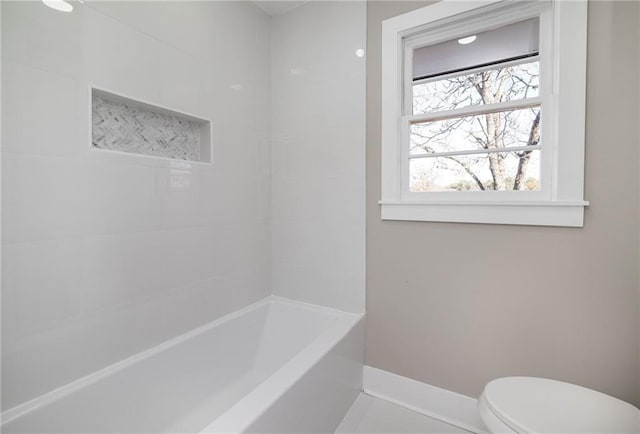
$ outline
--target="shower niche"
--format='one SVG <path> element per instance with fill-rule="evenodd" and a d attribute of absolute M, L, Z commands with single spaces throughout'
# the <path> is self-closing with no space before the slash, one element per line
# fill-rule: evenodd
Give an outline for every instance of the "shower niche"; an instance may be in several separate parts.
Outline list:
<path fill-rule="evenodd" d="M 211 140 L 211 124 L 209 120 L 133 99 L 92 87 L 91 92 L 91 145 L 93 149 L 194 162 L 205 163 L 212 163 Z"/>

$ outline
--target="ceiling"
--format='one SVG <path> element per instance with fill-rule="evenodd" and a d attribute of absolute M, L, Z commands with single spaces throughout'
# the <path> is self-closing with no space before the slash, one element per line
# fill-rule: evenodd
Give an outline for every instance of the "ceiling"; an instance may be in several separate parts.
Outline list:
<path fill-rule="evenodd" d="M 278 15 L 286 13 L 311 0 L 282 0 L 278 1 L 264 0 L 253 0 L 256 5 L 269 15 Z"/>

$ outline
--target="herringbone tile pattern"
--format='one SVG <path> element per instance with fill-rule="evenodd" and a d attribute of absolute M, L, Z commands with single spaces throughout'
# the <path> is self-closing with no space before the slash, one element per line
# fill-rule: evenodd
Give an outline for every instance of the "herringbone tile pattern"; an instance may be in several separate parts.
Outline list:
<path fill-rule="evenodd" d="M 119 101 L 112 101 L 101 96 L 94 95 L 92 107 L 92 140 L 93 146 L 102 149 L 134 153 L 185 160 L 200 161 L 200 126 L 198 122 L 167 114 L 155 112 L 144 107 L 127 104 Z"/>

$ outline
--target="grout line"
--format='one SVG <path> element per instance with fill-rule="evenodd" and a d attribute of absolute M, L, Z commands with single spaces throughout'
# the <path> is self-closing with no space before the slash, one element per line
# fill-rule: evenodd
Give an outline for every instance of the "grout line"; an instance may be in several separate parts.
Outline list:
<path fill-rule="evenodd" d="M 182 53 L 194 59 L 196 62 L 201 63 L 205 62 L 209 59 L 205 56 L 204 58 L 200 57 L 189 51 L 175 45 L 141 29 L 131 24 L 124 21 L 108 12 L 102 11 L 104 10 L 94 8 L 89 2 L 84 2 L 82 6 L 99 15 L 108 19 L 116 22 L 120 25 L 134 32 L 139 33 L 149 38 L 162 45 L 165 45 Z"/>

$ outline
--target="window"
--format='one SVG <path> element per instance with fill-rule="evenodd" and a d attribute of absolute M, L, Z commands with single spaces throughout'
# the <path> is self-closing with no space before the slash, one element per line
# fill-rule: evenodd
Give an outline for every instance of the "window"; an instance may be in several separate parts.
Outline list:
<path fill-rule="evenodd" d="M 381 211 L 382 219 L 572 226 L 582 226 L 584 205 L 583 194 L 585 70 L 586 64 L 586 2 L 490 2 L 462 3 L 446 0 L 383 22 L 382 196 Z"/>

